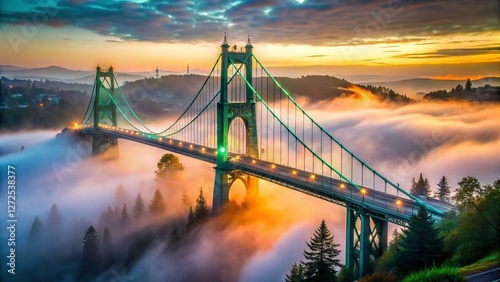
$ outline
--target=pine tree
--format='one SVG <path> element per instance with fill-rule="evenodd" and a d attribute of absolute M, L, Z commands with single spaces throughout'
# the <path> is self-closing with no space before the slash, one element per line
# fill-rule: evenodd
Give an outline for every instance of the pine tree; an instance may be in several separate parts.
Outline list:
<path fill-rule="evenodd" d="M 301 282 L 305 281 L 304 274 L 304 269 L 302 264 L 300 264 L 294 263 L 291 269 L 289 274 L 286 274 L 285 282 Z"/>
<path fill-rule="evenodd" d="M 103 249 L 105 250 L 110 248 L 112 244 L 110 231 L 109 231 L 108 227 L 105 227 L 103 234 Z"/>
<path fill-rule="evenodd" d="M 150 204 L 149 209 L 150 214 L 154 215 L 158 215 L 162 214 L 165 210 L 165 204 L 163 196 L 159 189 L 156 189 L 156 190 Z"/>
<path fill-rule="evenodd" d="M 101 258 L 99 248 L 99 241 L 97 232 L 91 224 L 84 237 L 83 242 L 84 244 L 83 248 L 82 265 L 81 269 L 83 277 L 94 277 L 99 272 L 101 264 Z"/>
<path fill-rule="evenodd" d="M 304 275 L 306 281 L 313 281 L 322 282 L 337 281 L 335 266 L 342 267 L 340 260 L 336 257 L 341 253 L 338 248 L 341 244 L 334 244 L 334 238 L 327 226 L 324 220 L 322 220 L 320 227 L 316 229 L 311 241 L 307 243 L 307 245 L 311 251 L 304 251 L 304 256 L 306 260 L 303 264 L 304 264 L 305 271 Z"/>
<path fill-rule="evenodd" d="M 133 209 L 133 214 L 134 218 L 138 218 L 142 217 L 145 212 L 144 202 L 142 198 L 140 193 L 137 194 L 137 195 Z"/>
<path fill-rule="evenodd" d="M 195 222 L 195 218 L 193 209 L 191 205 L 189 207 L 188 219 L 188 223 L 187 225 L 188 227 L 193 225 Z"/>
<path fill-rule="evenodd" d="M 129 221 L 129 217 L 127 209 L 126 204 L 123 204 L 123 206 L 121 214 L 121 219 L 120 217 L 121 224 L 122 226 L 126 226 L 127 225 Z"/>
<path fill-rule="evenodd" d="M 202 188 L 200 188 L 200 192 L 198 197 L 196 201 L 196 204 L 194 212 L 194 221 L 198 223 L 199 222 L 203 222 L 209 218 L 209 211 L 210 213 L 205 197 L 204 197 Z"/>
<path fill-rule="evenodd" d="M 42 224 L 38 217 L 39 216 L 36 216 L 32 224 L 30 231 L 29 238 L 30 240 L 34 240 L 38 238 L 40 235 L 42 227 Z"/>
<path fill-rule="evenodd" d="M 421 173 L 418 180 L 417 179 L 416 183 L 414 177 L 412 180 L 412 186 L 410 190 L 410 193 L 415 196 L 418 197 L 422 195 L 429 196 L 430 192 L 430 185 L 427 179 L 424 179 L 422 173 Z"/>
<path fill-rule="evenodd" d="M 120 183 L 117 187 L 116 189 L 115 196 L 114 204 L 118 206 L 119 206 L 127 202 L 128 200 L 128 196 L 126 191 L 122 183 Z"/>
<path fill-rule="evenodd" d="M 443 241 L 438 235 L 438 230 L 434 226 L 434 221 L 425 209 L 425 207 L 421 206 L 417 214 L 413 215 L 410 219 L 409 225 L 407 229 L 403 231 L 403 235 L 398 241 L 398 247 L 396 251 L 396 273 L 399 275 L 405 275 L 411 272 L 432 266 L 439 263 L 443 253 Z"/>
<path fill-rule="evenodd" d="M 471 78 L 468 78 L 465 85 L 465 90 L 467 91 L 471 91 L 472 89 L 472 83 L 470 79 Z"/>
<path fill-rule="evenodd" d="M 437 194 L 436 192 L 435 196 L 442 201 L 444 201 L 449 202 L 450 200 L 450 196 L 449 198 L 450 192 L 450 188 L 447 180 L 444 175 L 438 184 L 437 184 L 439 188 Z"/>
<path fill-rule="evenodd" d="M 51 207 L 48 217 L 47 225 L 52 228 L 60 225 L 62 221 L 60 213 L 59 213 L 57 205 L 54 203 Z"/>
<path fill-rule="evenodd" d="M 111 236 L 110 232 L 108 228 L 109 227 L 105 227 L 103 234 L 102 246 L 103 254 L 102 263 L 104 268 L 107 268 L 113 264 L 113 260 L 112 256 L 113 256 L 112 252 L 113 250 Z"/>

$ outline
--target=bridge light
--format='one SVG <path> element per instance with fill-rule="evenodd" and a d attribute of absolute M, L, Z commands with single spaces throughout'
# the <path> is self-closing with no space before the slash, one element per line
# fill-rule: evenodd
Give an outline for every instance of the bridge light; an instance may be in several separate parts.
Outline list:
<path fill-rule="evenodd" d="M 157 140 L 162 141 L 162 137 L 161 137 Z"/>
<path fill-rule="evenodd" d="M 219 149 L 221 153 L 224 153 L 226 151 L 224 147 L 222 147 Z"/>
<path fill-rule="evenodd" d="M 203 152 L 205 152 L 205 148 L 203 146 L 202 151 Z"/>
<path fill-rule="evenodd" d="M 363 195 L 367 193 L 367 190 L 364 188 L 363 187 L 360 191 Z"/>
<path fill-rule="evenodd" d="M 297 173 L 297 171 L 293 170 L 292 173 L 292 175 L 296 175 Z"/>
<path fill-rule="evenodd" d="M 191 150 L 193 147 L 192 143 L 190 146 Z"/>
<path fill-rule="evenodd" d="M 314 174 L 311 174 L 310 178 L 313 180 L 316 178 Z"/>
<path fill-rule="evenodd" d="M 181 147 L 183 143 L 181 142 L 179 142 L 179 144 Z"/>
<path fill-rule="evenodd" d="M 398 207 L 402 205 L 402 201 L 399 199 L 395 202 L 396 206 L 398 206 Z"/>
<path fill-rule="evenodd" d="M 256 160 L 254 160 L 256 159 L 252 160 L 252 164 L 256 164 Z"/>
<path fill-rule="evenodd" d="M 75 122 L 73 125 L 74 125 L 74 128 L 78 128 L 78 123 Z"/>
<path fill-rule="evenodd" d="M 273 164 L 272 163 L 271 168 L 275 169 L 277 167 L 275 166 L 277 165 Z"/>
<path fill-rule="evenodd" d="M 345 184 L 341 183 L 343 184 L 340 184 L 340 188 L 345 188 L 346 187 Z"/>
<path fill-rule="evenodd" d="M 240 158 L 240 156 L 238 154 L 235 158 L 237 159 L 235 160 L 239 160 Z"/>
<path fill-rule="evenodd" d="M 169 143 L 172 143 L 172 140 L 170 138 Z"/>

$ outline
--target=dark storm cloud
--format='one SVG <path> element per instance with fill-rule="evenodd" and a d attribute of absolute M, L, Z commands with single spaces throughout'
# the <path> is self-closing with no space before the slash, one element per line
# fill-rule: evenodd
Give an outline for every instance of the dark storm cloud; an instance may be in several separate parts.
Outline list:
<path fill-rule="evenodd" d="M 416 40 L 420 38 L 442 35 L 493 30 L 498 30 L 498 1 L 490 0 L 478 2 L 469 0 L 447 1 L 414 1 L 400 0 L 366 1 L 361 0 L 349 1 L 277 1 L 191 1 L 155 2 L 137 3 L 130 1 L 67 0 L 58 2 L 56 15 L 50 17 L 48 24 L 52 26 L 73 26 L 88 29 L 103 35 L 115 36 L 125 40 L 135 40 L 161 42 L 191 42 L 220 40 L 223 33 L 227 31 L 230 36 L 240 38 L 250 34 L 261 42 L 288 44 L 334 45 L 345 44 L 363 44 L 397 38 Z M 34 14 L 45 12 L 44 6 L 35 6 L 34 12 L 2 11 L 0 15 L 2 22 L 13 25 L 26 23 L 23 19 L 32 19 Z"/>
<path fill-rule="evenodd" d="M 471 48 L 449 49 L 439 49 L 435 51 L 430 52 L 416 53 L 406 54 L 394 56 L 394 57 L 399 58 L 414 58 L 414 59 L 443 57 L 458 56 L 478 55 L 483 54 L 500 54 L 500 47 L 493 47 Z"/>

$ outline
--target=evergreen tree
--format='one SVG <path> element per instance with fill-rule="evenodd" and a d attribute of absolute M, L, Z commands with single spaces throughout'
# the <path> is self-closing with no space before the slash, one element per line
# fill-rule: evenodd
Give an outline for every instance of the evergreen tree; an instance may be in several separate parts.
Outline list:
<path fill-rule="evenodd" d="M 307 243 L 307 245 L 311 251 L 304 251 L 305 260 L 304 265 L 305 271 L 304 275 L 306 281 L 324 282 L 337 281 L 335 266 L 342 267 L 340 260 L 336 257 L 341 253 L 338 248 L 341 244 L 334 244 L 334 238 L 323 219 L 318 229 L 316 229 L 311 241 Z"/>
<path fill-rule="evenodd" d="M 156 189 L 156 190 L 150 204 L 149 208 L 149 212 L 153 215 L 158 215 L 162 214 L 165 210 L 165 204 L 163 196 L 159 189 Z"/>
<path fill-rule="evenodd" d="M 83 248 L 82 265 L 81 269 L 83 277 L 93 277 L 97 275 L 100 269 L 101 262 L 101 258 L 99 248 L 99 241 L 97 232 L 91 224 L 84 237 L 83 241 L 84 245 Z"/>
<path fill-rule="evenodd" d="M 480 183 L 477 178 L 469 176 L 463 178 L 459 183 L 458 181 L 459 188 L 456 189 L 456 193 L 452 198 L 459 211 L 464 211 L 468 209 L 473 207 L 481 198 L 484 193 L 484 191 L 481 187 Z"/>
<path fill-rule="evenodd" d="M 128 196 L 126 191 L 122 183 L 121 183 L 117 186 L 116 190 L 115 195 L 114 205 L 119 206 L 127 202 L 128 200 Z"/>
<path fill-rule="evenodd" d="M 126 204 L 123 204 L 123 208 L 122 209 L 120 221 L 121 221 L 122 226 L 126 226 L 127 225 L 129 221 L 129 217 L 127 209 Z"/>
<path fill-rule="evenodd" d="M 305 281 L 304 274 L 304 269 L 302 264 L 300 264 L 294 263 L 291 269 L 289 274 L 286 274 L 285 282 L 301 282 Z"/>
<path fill-rule="evenodd" d="M 416 183 L 414 177 L 412 180 L 412 186 L 410 192 L 414 196 L 418 197 L 422 195 L 429 196 L 430 192 L 430 185 L 427 179 L 424 179 L 422 173 L 421 173 L 418 180 L 417 179 Z"/>
<path fill-rule="evenodd" d="M 160 179 L 165 179 L 170 175 L 174 173 L 183 171 L 184 167 L 177 156 L 173 154 L 169 153 L 163 155 L 157 165 L 158 170 L 155 171 L 156 177 Z"/>
<path fill-rule="evenodd" d="M 103 248 L 104 250 L 109 249 L 110 249 L 112 244 L 110 232 L 108 228 L 109 227 L 105 227 L 103 234 L 103 244 L 102 242 Z"/>
<path fill-rule="evenodd" d="M 133 215 L 135 218 L 139 218 L 142 217 L 145 212 L 144 202 L 142 198 L 140 193 L 137 194 L 137 195 L 133 209 Z"/>
<path fill-rule="evenodd" d="M 191 205 L 189 206 L 188 221 L 188 227 L 193 225 L 195 222 L 195 218 L 193 209 Z"/>
<path fill-rule="evenodd" d="M 42 227 L 42 224 L 38 217 L 39 216 L 36 216 L 32 224 L 30 231 L 29 238 L 30 240 L 34 240 L 38 238 L 40 235 Z"/>
<path fill-rule="evenodd" d="M 47 224 L 49 228 L 55 227 L 60 225 L 62 220 L 61 217 L 60 213 L 59 213 L 57 205 L 54 203 L 51 207 L 48 217 L 48 219 Z"/>
<path fill-rule="evenodd" d="M 207 202 L 203 194 L 203 192 L 202 188 L 200 188 L 200 192 L 198 197 L 196 201 L 196 204 L 194 212 L 194 221 L 197 222 L 203 222 L 209 218 L 209 215 L 210 211 L 208 207 Z"/>
<path fill-rule="evenodd" d="M 103 268 L 107 268 L 113 264 L 112 251 L 112 244 L 111 235 L 109 230 L 108 227 L 105 227 L 103 234 L 102 246 L 103 254 Z"/>
<path fill-rule="evenodd" d="M 443 254 L 443 241 L 438 235 L 438 230 L 434 226 L 434 221 L 425 209 L 425 207 L 421 206 L 417 214 L 413 215 L 410 219 L 409 225 L 407 229 L 403 231 L 403 235 L 398 241 L 398 247 L 396 251 L 396 273 L 399 275 L 405 275 L 411 272 L 438 264 Z"/>
<path fill-rule="evenodd" d="M 467 91 L 471 91 L 472 89 L 472 83 L 470 79 L 471 78 L 468 78 L 465 85 L 465 90 Z"/>
<path fill-rule="evenodd" d="M 444 201 L 449 202 L 450 198 L 449 196 L 450 194 L 450 188 L 447 180 L 444 175 L 437 185 L 439 187 L 437 192 L 435 195 L 436 197 L 442 201 Z"/>

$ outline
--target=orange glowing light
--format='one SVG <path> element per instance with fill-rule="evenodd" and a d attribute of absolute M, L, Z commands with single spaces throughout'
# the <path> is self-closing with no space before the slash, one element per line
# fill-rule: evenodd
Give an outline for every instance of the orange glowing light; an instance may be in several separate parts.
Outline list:
<path fill-rule="evenodd" d="M 277 165 L 273 164 L 271 166 L 273 169 L 277 167 L 275 166 Z"/>
<path fill-rule="evenodd" d="M 315 179 L 315 175 L 313 174 L 309 177 L 314 180 Z"/>
<path fill-rule="evenodd" d="M 182 146 L 182 142 L 179 142 L 179 145 Z"/>
<path fill-rule="evenodd" d="M 73 125 L 76 129 L 78 127 L 78 123 L 75 122 Z"/>
<path fill-rule="evenodd" d="M 202 152 L 205 152 L 205 148 L 202 148 Z"/>
<path fill-rule="evenodd" d="M 256 162 L 256 160 L 252 160 L 252 164 L 255 164 Z"/>
<path fill-rule="evenodd" d="M 345 184 L 340 184 L 340 188 L 345 188 Z"/>
<path fill-rule="evenodd" d="M 192 144 L 188 147 L 193 148 L 193 145 Z"/>
<path fill-rule="evenodd" d="M 401 200 L 398 199 L 396 202 L 396 205 L 399 206 L 402 204 Z"/>
<path fill-rule="evenodd" d="M 295 175 L 297 174 L 297 171 L 293 170 L 295 171 L 292 171 L 292 174 Z"/>
<path fill-rule="evenodd" d="M 362 188 L 360 192 L 364 195 L 365 194 L 367 193 L 366 189 L 364 188 Z"/>

